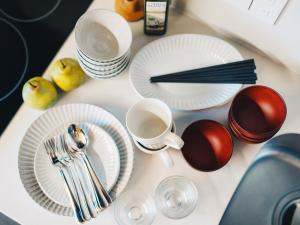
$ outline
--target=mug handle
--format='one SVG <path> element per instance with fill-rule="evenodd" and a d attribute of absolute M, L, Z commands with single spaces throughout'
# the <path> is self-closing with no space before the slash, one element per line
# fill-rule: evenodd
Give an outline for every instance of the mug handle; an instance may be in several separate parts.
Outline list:
<path fill-rule="evenodd" d="M 169 132 L 164 139 L 164 144 L 173 148 L 179 150 L 183 147 L 184 143 L 184 141 L 177 135 L 171 132 Z"/>
<path fill-rule="evenodd" d="M 170 168 L 174 166 L 174 163 L 168 151 L 169 150 L 163 150 L 165 151 L 161 151 L 159 154 L 159 155 L 167 168 Z"/>

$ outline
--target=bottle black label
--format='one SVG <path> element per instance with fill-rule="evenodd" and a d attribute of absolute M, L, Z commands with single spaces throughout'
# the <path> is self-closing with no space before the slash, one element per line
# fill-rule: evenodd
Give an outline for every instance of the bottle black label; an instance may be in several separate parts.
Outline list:
<path fill-rule="evenodd" d="M 165 29 L 166 18 L 167 2 L 162 2 L 146 1 L 146 9 L 145 22 L 146 30 L 151 32 L 152 31 L 164 31 Z"/>

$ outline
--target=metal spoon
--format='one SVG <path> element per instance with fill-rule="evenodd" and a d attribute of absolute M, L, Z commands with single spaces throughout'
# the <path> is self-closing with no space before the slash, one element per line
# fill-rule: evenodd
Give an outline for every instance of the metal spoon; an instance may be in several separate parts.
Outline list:
<path fill-rule="evenodd" d="M 70 158 L 80 160 L 84 165 L 84 172 L 88 174 L 84 176 L 82 175 L 80 171 L 77 171 L 78 175 L 81 175 L 81 180 L 83 180 L 86 185 L 85 186 L 83 189 L 89 192 L 88 197 L 89 195 L 92 201 L 93 207 L 96 211 L 97 213 L 103 211 L 104 207 L 104 204 L 102 199 L 99 199 L 96 193 L 95 187 L 94 185 L 88 169 L 81 154 L 76 151 L 75 151 L 70 147 L 69 140 L 71 137 L 70 138 L 68 133 L 68 137 L 66 140 L 64 137 L 64 148 L 66 155 L 70 156 Z"/>
<path fill-rule="evenodd" d="M 86 150 L 89 143 L 89 141 L 88 137 L 82 129 L 74 124 L 72 124 L 68 127 L 68 131 L 71 148 L 75 153 L 80 154 L 80 156 L 82 156 L 84 162 L 87 168 L 93 183 L 95 190 L 97 196 L 102 203 L 104 208 L 108 207 L 112 202 L 112 199 L 108 192 L 104 187 L 99 179 L 92 166 L 86 154 Z"/>
<path fill-rule="evenodd" d="M 79 193 L 80 193 L 79 198 L 79 199 L 81 203 L 84 214 L 85 220 L 88 221 L 92 218 L 96 218 L 97 216 L 97 212 L 88 193 L 85 188 L 84 181 L 80 176 L 80 172 L 77 167 L 77 166 L 72 157 L 68 154 L 67 149 L 68 147 L 66 143 L 64 135 L 62 134 L 57 138 L 59 143 L 59 147 L 58 149 L 62 159 L 69 167 L 70 172 L 76 183 L 76 187 Z"/>

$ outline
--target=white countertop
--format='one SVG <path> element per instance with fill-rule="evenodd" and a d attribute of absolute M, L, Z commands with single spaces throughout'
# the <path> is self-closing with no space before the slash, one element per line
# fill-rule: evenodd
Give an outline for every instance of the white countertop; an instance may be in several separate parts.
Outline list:
<path fill-rule="evenodd" d="M 170 169 L 165 168 L 159 157 L 145 154 L 136 149 L 136 159 L 132 176 L 127 188 L 133 190 L 141 189 L 146 193 L 153 194 L 156 186 L 162 179 L 170 175 L 179 174 L 187 177 L 194 181 L 199 191 L 199 203 L 195 211 L 189 217 L 176 221 L 168 219 L 159 213 L 153 225 L 164 224 L 217 225 L 240 179 L 258 151 L 261 145 L 252 145 L 235 142 L 235 147 L 233 157 L 225 167 L 215 172 L 207 173 L 197 171 L 191 168 L 185 161 L 180 152 L 172 151 L 171 154 L 176 165 Z M 11 217 L 23 225 L 54 225 L 76 224 L 75 219 L 56 215 L 43 209 L 32 200 L 23 187 L 19 175 L 17 162 L 20 143 L 27 129 L 34 120 L 43 113 L 22 105 L 0 139 L 0 211 Z M 62 95 L 56 105 L 78 102 L 94 104 L 109 110 L 124 124 L 125 115 L 128 108 L 140 98 L 131 87 L 129 83 L 128 69 L 119 76 L 105 81 L 89 79 L 77 89 L 69 93 Z M 258 54 L 230 41 L 241 53 L 246 58 L 255 58 L 257 66 L 258 78 L 258 83 L 270 86 L 279 92 L 286 100 L 288 111 L 288 115 L 285 123 L 279 133 L 300 132 L 300 118 L 298 114 L 300 110 L 299 98 L 300 94 L 300 77 L 290 72 L 283 67 Z M 193 121 L 201 119 L 213 119 L 226 124 L 227 115 L 229 104 L 224 106 L 202 111 L 188 112 L 173 112 L 179 135 Z M 167 35 L 179 33 L 197 33 L 218 36 L 215 32 L 199 22 L 186 16 L 171 13 Z M 160 37 L 153 37 L 145 36 L 143 32 L 143 21 L 130 23 L 134 37 L 132 51 L 132 56 L 143 46 L 149 42 Z M 71 34 L 55 58 L 68 57 L 75 57 L 74 33 Z M 102 224 L 111 225 L 116 224 L 113 213 L 113 206 L 87 224 Z M 96 0 L 92 3 L 91 8 L 113 8 L 113 1 Z"/>

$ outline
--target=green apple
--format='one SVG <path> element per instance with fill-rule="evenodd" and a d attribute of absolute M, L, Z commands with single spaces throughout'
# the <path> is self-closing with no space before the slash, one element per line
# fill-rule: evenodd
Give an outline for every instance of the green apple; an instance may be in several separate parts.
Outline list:
<path fill-rule="evenodd" d="M 50 68 L 50 75 L 52 79 L 59 88 L 65 92 L 70 91 L 76 88 L 81 84 L 82 84 L 84 80 L 85 74 L 76 60 L 71 58 L 65 58 L 58 60 L 51 65 Z"/>
<path fill-rule="evenodd" d="M 53 84 L 49 81 L 41 77 L 34 77 L 26 82 L 23 87 L 22 93 L 23 101 L 28 105 L 34 108 L 39 109 L 45 109 L 51 106 L 56 102 L 58 94 Z"/>

